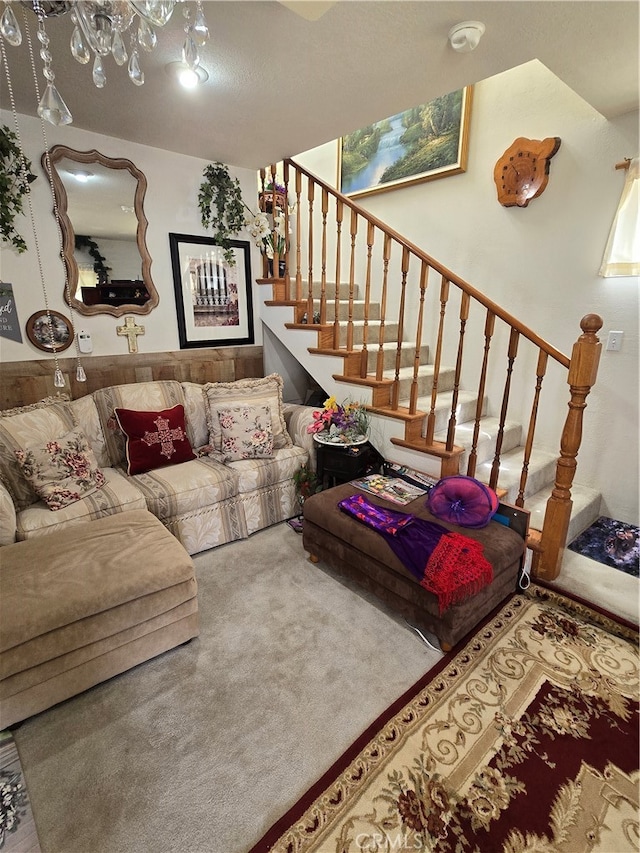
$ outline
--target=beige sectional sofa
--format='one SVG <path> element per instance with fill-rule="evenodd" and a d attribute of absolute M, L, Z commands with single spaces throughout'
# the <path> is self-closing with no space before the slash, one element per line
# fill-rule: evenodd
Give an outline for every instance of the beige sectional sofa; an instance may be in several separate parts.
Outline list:
<path fill-rule="evenodd" d="M 269 377 L 200 385 L 191 382 L 155 381 L 107 387 L 72 401 L 47 400 L 21 409 L 0 412 L 0 544 L 5 545 L 71 527 L 76 524 L 127 510 L 148 509 L 192 554 L 245 537 L 262 528 L 291 517 L 299 511 L 293 475 L 305 461 L 314 464 L 312 437 L 305 431 L 312 418 L 312 408 L 282 402 L 282 379 L 274 374 Z M 77 426 L 87 441 L 105 481 L 103 485 L 70 504 L 52 511 L 35 493 L 17 459 L 16 451 L 58 439 Z M 178 406 L 184 406 L 186 433 L 196 458 L 128 476 L 126 443 L 114 414 L 117 408 L 155 412 Z M 275 428 L 273 457 L 225 462 L 209 443 L 216 412 L 211 407 L 268 404 Z"/>
<path fill-rule="evenodd" d="M 305 429 L 312 420 L 312 408 L 282 403 L 282 379 L 275 375 L 264 378 L 205 384 L 153 381 L 105 388 L 73 401 L 52 398 L 18 409 L 0 412 L 0 578 L 0 729 L 14 724 L 198 635 L 197 585 L 190 555 L 246 536 L 300 512 L 293 475 L 306 461 L 314 465 L 312 438 Z M 131 430 L 125 435 L 119 425 L 128 419 L 146 424 L 140 438 Z M 141 459 L 150 470 L 133 473 Z"/>

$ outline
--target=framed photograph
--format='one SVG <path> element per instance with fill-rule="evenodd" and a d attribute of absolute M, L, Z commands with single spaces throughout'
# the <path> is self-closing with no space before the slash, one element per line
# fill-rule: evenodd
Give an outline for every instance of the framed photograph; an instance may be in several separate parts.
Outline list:
<path fill-rule="evenodd" d="M 48 353 L 65 351 L 73 342 L 73 331 L 71 321 L 62 314 L 56 311 L 40 310 L 31 315 L 26 322 L 25 326 L 28 339 L 37 348 Z M 52 320 L 49 322 L 48 314 Z"/>
<path fill-rule="evenodd" d="M 353 197 L 364 196 L 464 172 L 467 166 L 469 129 L 473 86 L 468 86 L 380 121 L 342 137 L 338 142 L 338 190 L 344 194 Z"/>
<path fill-rule="evenodd" d="M 230 265 L 225 259 L 223 250 L 212 238 L 171 233 L 169 235 L 179 334 L 181 349 L 200 347 L 216 347 L 254 343 L 254 332 L 249 241 L 230 241 L 236 265 Z"/>

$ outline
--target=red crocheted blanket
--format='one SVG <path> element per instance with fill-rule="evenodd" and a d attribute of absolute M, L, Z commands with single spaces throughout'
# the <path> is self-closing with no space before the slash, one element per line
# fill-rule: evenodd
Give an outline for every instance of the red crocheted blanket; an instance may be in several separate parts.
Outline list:
<path fill-rule="evenodd" d="M 339 502 L 340 509 L 380 534 L 403 564 L 416 578 L 419 584 L 437 597 L 441 613 L 451 606 L 475 594 L 493 581 L 493 568 L 484 556 L 482 544 L 471 538 L 450 530 L 437 523 L 374 504 L 361 494 L 355 494 Z"/>

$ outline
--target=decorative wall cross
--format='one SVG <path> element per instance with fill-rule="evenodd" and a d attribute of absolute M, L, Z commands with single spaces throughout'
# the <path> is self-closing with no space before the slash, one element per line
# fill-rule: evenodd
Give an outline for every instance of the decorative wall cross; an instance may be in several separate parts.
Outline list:
<path fill-rule="evenodd" d="M 117 335 L 120 336 L 126 336 L 128 339 L 128 346 L 130 354 L 138 352 L 137 335 L 145 335 L 145 326 L 136 325 L 135 318 L 131 316 L 127 316 L 124 320 L 124 325 L 116 327 Z"/>

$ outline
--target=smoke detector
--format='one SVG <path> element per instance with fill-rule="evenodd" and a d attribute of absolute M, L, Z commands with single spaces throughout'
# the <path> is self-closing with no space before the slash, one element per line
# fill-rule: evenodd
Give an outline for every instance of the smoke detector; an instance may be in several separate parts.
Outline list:
<path fill-rule="evenodd" d="M 485 31 L 485 25 L 477 21 L 466 21 L 452 27 L 448 35 L 449 40 L 452 48 L 458 52 L 469 52 L 475 49 Z"/>

